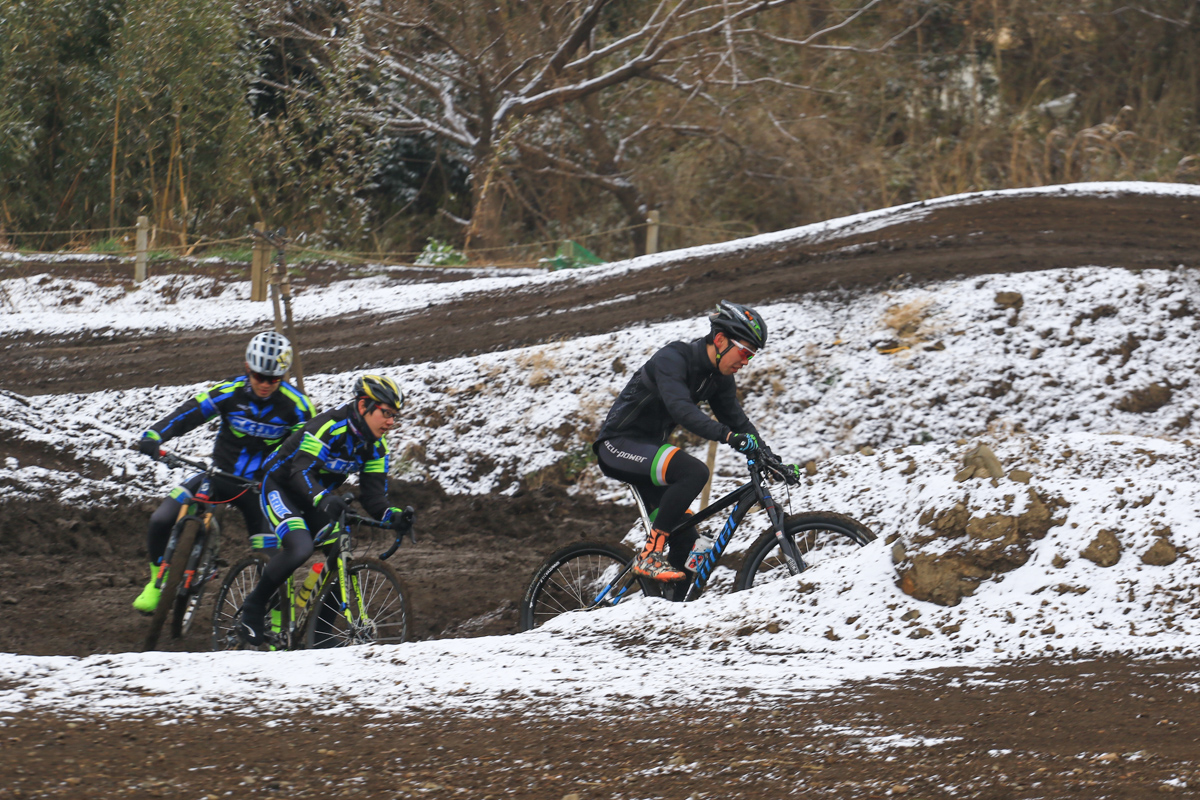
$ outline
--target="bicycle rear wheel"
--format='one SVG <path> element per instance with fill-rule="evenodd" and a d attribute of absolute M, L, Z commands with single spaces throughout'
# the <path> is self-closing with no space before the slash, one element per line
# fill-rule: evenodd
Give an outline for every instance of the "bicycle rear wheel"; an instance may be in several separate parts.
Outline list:
<path fill-rule="evenodd" d="M 521 631 L 531 630 L 564 613 L 610 607 L 640 593 L 655 594 L 654 587 L 628 570 L 635 553 L 623 546 L 600 542 L 578 542 L 562 548 L 554 553 L 536 570 L 523 598 L 520 613 Z"/>
<path fill-rule="evenodd" d="M 792 538 L 800 552 L 807 568 L 831 559 L 845 555 L 875 540 L 876 536 L 863 524 L 847 516 L 829 512 L 811 512 L 794 515 L 785 520 L 784 533 Z M 769 530 L 761 535 L 750 548 L 735 579 L 735 592 L 759 585 L 790 576 L 778 539 L 774 532 Z"/>
<path fill-rule="evenodd" d="M 332 573 L 322 588 L 310 612 L 305 635 L 306 647 L 318 649 L 368 644 L 392 644 L 408 641 L 411 634 L 411 616 L 410 593 L 404 582 L 391 566 L 375 558 L 352 559 L 347 568 L 348 586 L 347 596 L 349 620 L 343 610 L 340 587 L 336 572 Z"/>
<path fill-rule="evenodd" d="M 240 561 L 229 570 L 216 597 L 214 605 L 212 621 L 212 647 L 213 651 L 234 650 L 242 650 L 251 647 L 240 639 L 237 633 L 237 625 L 240 618 L 239 612 L 246 596 L 257 584 L 269 559 L 265 553 L 255 552 Z"/>
<path fill-rule="evenodd" d="M 178 594 L 195 541 L 201 530 L 201 523 L 198 517 L 186 516 L 177 522 L 172 537 L 175 541 L 175 548 L 170 554 L 167 579 L 162 588 L 158 605 L 149 622 L 144 642 L 144 651 L 156 650 L 165 620 L 174 607 Z"/>

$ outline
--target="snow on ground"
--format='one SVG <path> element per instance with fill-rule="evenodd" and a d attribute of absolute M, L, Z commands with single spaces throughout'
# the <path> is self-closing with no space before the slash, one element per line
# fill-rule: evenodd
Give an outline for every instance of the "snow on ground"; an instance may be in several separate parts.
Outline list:
<path fill-rule="evenodd" d="M 739 375 L 747 410 L 776 452 L 816 470 L 791 496 L 791 510 L 831 510 L 861 519 L 881 537 L 870 546 L 817 564 L 799 580 L 784 580 L 735 594 L 718 591 L 687 606 L 644 598 L 606 612 L 563 617 L 530 634 L 318 653 L 121 654 L 73 658 L 0 657 L 0 713 L 39 707 L 137 713 L 149 691 L 182 713 L 283 708 L 321 696 L 376 711 L 443 706 L 484 713 L 548 695 L 567 707 L 612 708 L 633 696 L 659 703 L 692 703 L 732 696 L 740 689 L 780 697 L 829 689 L 842 681 L 947 665 L 982 665 L 1013 658 L 1119 652 L 1194 654 L 1200 614 L 1195 558 L 1200 500 L 1200 453 L 1191 441 L 1200 392 L 1190 379 L 1196 368 L 1197 289 L 1187 272 L 1079 267 L 806 299 L 760 307 L 771 331 L 770 347 Z M 704 322 L 685 321 L 639 327 L 624 333 L 390 370 L 407 392 L 406 425 L 392 441 L 398 475 L 436 479 L 455 492 L 506 492 L 583 470 L 573 490 L 622 501 L 622 489 L 587 466 L 587 446 L 612 398 L 646 356 L 667 340 L 701 335 Z M 206 383 L 193 386 L 29 398 L 0 391 L 0 434 L 50 448 L 65 448 L 92 467 L 86 479 L 8 459 L 0 463 L 0 498 L 59 496 L 68 501 L 111 502 L 158 495 L 181 477 L 124 449 L 142 428 Z M 1045 538 L 1030 541 L 1024 564 L 989 575 L 954 607 L 918 601 L 900 591 L 898 570 L 913 553 L 944 554 L 962 541 L 930 540 L 930 519 L 960 505 L 971 518 L 1022 513 L 1035 496 L 1061 500 Z M 979 442 L 992 446 L 1007 476 L 961 479 L 962 456 Z M 309 377 L 310 394 L 324 407 L 346 396 L 353 374 Z M 1122 552 L 1107 568 L 1081 555 L 1103 530 L 1114 534 Z M 738 455 L 721 448 L 714 492 L 728 491 L 744 476 Z M 241 288 L 207 301 L 211 313 L 236 318 Z M 199 432 L 178 443 L 180 452 L 203 456 L 211 436 Z M 312 307 L 338 303 L 348 287 L 310 291 Z M 1165 541 L 1174 555 L 1166 563 L 1149 555 Z M 763 527 L 760 516 L 749 518 L 747 541 Z M 702 458 L 707 446 L 693 440 L 690 451 Z"/>

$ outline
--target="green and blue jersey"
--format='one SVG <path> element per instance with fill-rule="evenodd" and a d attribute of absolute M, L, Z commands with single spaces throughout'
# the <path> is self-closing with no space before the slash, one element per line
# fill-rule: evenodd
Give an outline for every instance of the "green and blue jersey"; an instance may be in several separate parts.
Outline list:
<path fill-rule="evenodd" d="M 288 438 L 271 456 L 264 471 L 263 482 L 269 481 L 296 500 L 304 499 L 315 508 L 323 495 L 340 487 L 351 474 L 359 473 L 360 494 L 359 500 L 367 513 L 379 519 L 385 519 L 389 509 L 387 494 L 387 473 L 390 459 L 386 437 L 374 438 L 362 417 L 358 414 L 355 400 L 320 414 Z M 278 517 L 286 517 L 285 508 L 275 511 Z"/>

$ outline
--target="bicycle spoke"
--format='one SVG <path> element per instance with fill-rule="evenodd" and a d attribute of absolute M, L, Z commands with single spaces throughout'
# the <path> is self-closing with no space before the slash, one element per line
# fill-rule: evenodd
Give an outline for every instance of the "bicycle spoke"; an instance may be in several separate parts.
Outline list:
<path fill-rule="evenodd" d="M 569 546 L 550 558 L 537 572 L 522 607 L 522 629 L 536 627 L 551 618 L 566 613 L 613 606 L 640 589 L 640 584 L 630 576 L 624 576 L 631 554 L 621 548 L 599 543 L 583 543 Z"/>

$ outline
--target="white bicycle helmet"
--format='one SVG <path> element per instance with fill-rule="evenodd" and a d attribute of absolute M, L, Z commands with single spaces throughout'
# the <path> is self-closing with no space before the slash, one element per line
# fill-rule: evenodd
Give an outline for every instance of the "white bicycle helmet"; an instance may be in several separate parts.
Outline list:
<path fill-rule="evenodd" d="M 274 330 L 256 334 L 250 341 L 245 354 L 245 359 L 251 371 L 264 375 L 276 377 L 284 376 L 292 363 L 293 350 L 288 339 Z"/>

